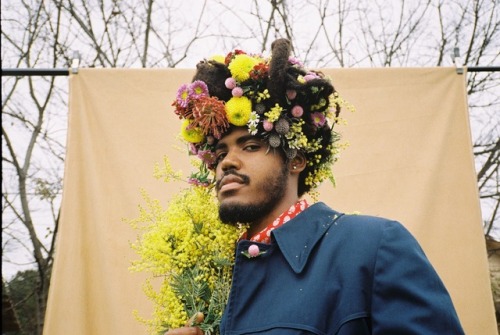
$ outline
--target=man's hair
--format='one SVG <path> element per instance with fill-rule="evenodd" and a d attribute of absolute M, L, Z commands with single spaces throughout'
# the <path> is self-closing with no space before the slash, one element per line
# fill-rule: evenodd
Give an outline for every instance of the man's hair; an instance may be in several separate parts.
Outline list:
<path fill-rule="evenodd" d="M 199 61 L 191 86 L 196 86 L 196 90 L 203 93 L 194 94 L 195 88 L 182 86 L 174 103 L 176 115 L 189 121 L 184 132 L 200 132 L 199 136 L 191 136 L 187 140 L 191 142 L 196 150 L 213 150 L 218 140 L 233 126 L 247 126 L 250 133 L 266 140 L 272 148 L 281 148 L 287 161 L 294 158 L 299 152 L 304 156 L 307 162 L 306 168 L 300 173 L 298 192 L 299 196 L 309 191 L 331 175 L 331 165 L 336 159 L 335 154 L 337 150 L 336 143 L 339 137 L 332 127 L 338 116 L 340 108 L 336 101 L 336 92 L 329 78 L 319 71 L 306 70 L 297 58 L 291 57 L 292 46 L 289 40 L 279 39 L 272 43 L 272 53 L 270 59 L 238 50 L 231 51 L 225 58 Z M 215 168 L 212 162 L 206 161 L 207 168 Z M 332 124 L 328 124 L 328 118 L 333 120 Z"/>

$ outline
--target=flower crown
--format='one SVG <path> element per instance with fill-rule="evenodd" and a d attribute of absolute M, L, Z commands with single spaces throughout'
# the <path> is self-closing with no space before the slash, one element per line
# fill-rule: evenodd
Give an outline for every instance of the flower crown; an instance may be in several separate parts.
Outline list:
<path fill-rule="evenodd" d="M 306 70 L 300 61 L 290 56 L 291 50 L 290 42 L 285 39 L 279 39 L 272 44 L 272 56 L 268 58 L 238 50 L 231 51 L 226 57 L 218 57 L 198 63 L 197 70 L 192 82 L 181 86 L 172 105 L 180 119 L 184 119 L 181 130 L 181 135 L 190 145 L 190 152 L 201 159 L 200 170 L 191 176 L 190 182 L 198 185 L 211 186 L 210 171 L 215 168 L 216 161 L 214 149 L 217 142 L 231 126 L 246 126 L 250 134 L 258 136 L 266 140 L 271 148 L 281 148 L 288 159 L 293 159 L 300 151 L 306 158 L 308 163 L 299 180 L 299 195 L 316 187 L 327 177 L 333 178 L 330 165 L 336 160 L 338 135 L 328 123 L 328 119 L 332 119 L 332 125 L 337 122 L 341 101 L 328 78 L 319 72 Z"/>

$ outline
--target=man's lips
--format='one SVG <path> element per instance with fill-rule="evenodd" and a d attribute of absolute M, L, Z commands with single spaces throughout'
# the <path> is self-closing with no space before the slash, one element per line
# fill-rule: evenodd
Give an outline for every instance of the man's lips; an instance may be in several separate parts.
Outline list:
<path fill-rule="evenodd" d="M 219 192 L 222 192 L 235 189 L 240 187 L 244 185 L 244 181 L 240 178 L 237 176 L 231 174 L 224 177 L 220 180 L 219 186 L 218 188 Z"/>
<path fill-rule="evenodd" d="M 216 185 L 216 189 L 220 192 L 222 192 L 239 188 L 249 183 L 249 179 L 247 176 L 238 174 L 236 173 L 226 173 L 221 179 L 217 181 Z"/>

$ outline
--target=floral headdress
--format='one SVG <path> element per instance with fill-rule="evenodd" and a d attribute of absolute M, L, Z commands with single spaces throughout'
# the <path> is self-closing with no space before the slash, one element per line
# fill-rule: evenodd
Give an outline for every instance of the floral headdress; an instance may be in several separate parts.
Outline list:
<path fill-rule="evenodd" d="M 191 176 L 190 182 L 200 185 L 212 185 L 210 173 L 215 167 L 215 145 L 232 126 L 246 126 L 251 134 L 261 137 L 267 141 L 270 147 L 282 149 L 288 159 L 292 159 L 299 151 L 306 157 L 308 164 L 299 177 L 299 195 L 316 187 L 327 177 L 332 178 L 331 165 L 336 159 L 338 149 L 336 144 L 340 136 L 331 128 L 337 121 L 341 101 L 328 78 L 319 72 L 306 70 L 300 61 L 291 56 L 291 43 L 285 39 L 278 39 L 272 45 L 272 55 L 268 58 L 238 50 L 231 51 L 227 56 L 201 61 L 197 66 L 197 71 L 191 83 L 182 85 L 173 104 L 176 113 L 183 121 L 181 135 L 190 145 L 190 152 L 201 159 L 200 170 Z"/>

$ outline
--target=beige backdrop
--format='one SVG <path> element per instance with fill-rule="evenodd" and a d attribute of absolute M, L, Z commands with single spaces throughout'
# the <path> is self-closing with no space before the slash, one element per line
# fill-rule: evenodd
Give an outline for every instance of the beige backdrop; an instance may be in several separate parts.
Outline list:
<path fill-rule="evenodd" d="M 469 130 L 464 75 L 457 75 L 454 68 L 392 69 L 348 69 L 326 70 L 343 96 L 356 106 L 357 112 L 343 114 L 349 125 L 340 129 L 350 145 L 334 168 L 337 181 L 336 190 L 326 184 L 321 188 L 322 200 L 338 210 L 350 212 L 355 211 L 397 219 L 409 228 L 419 240 L 450 292 L 467 334 L 492 335 L 496 332 Z M 143 274 L 134 274 L 127 271 L 131 260 L 137 258 L 128 245 L 137 235 L 121 218 L 136 218 L 141 200 L 139 191 L 141 187 L 164 203 L 176 190 L 177 185 L 169 186 L 152 178 L 153 165 L 168 153 L 176 168 L 190 169 L 186 155 L 174 147 L 180 123 L 172 112 L 171 103 L 178 85 L 190 81 L 193 71 L 174 69 L 152 70 L 82 69 L 70 78 L 70 107 L 68 141 L 62 213 L 44 333 L 48 335 L 145 334 L 147 329 L 135 319 L 132 313 L 136 308 L 142 316 L 148 317 L 152 307 L 142 292 Z"/>

